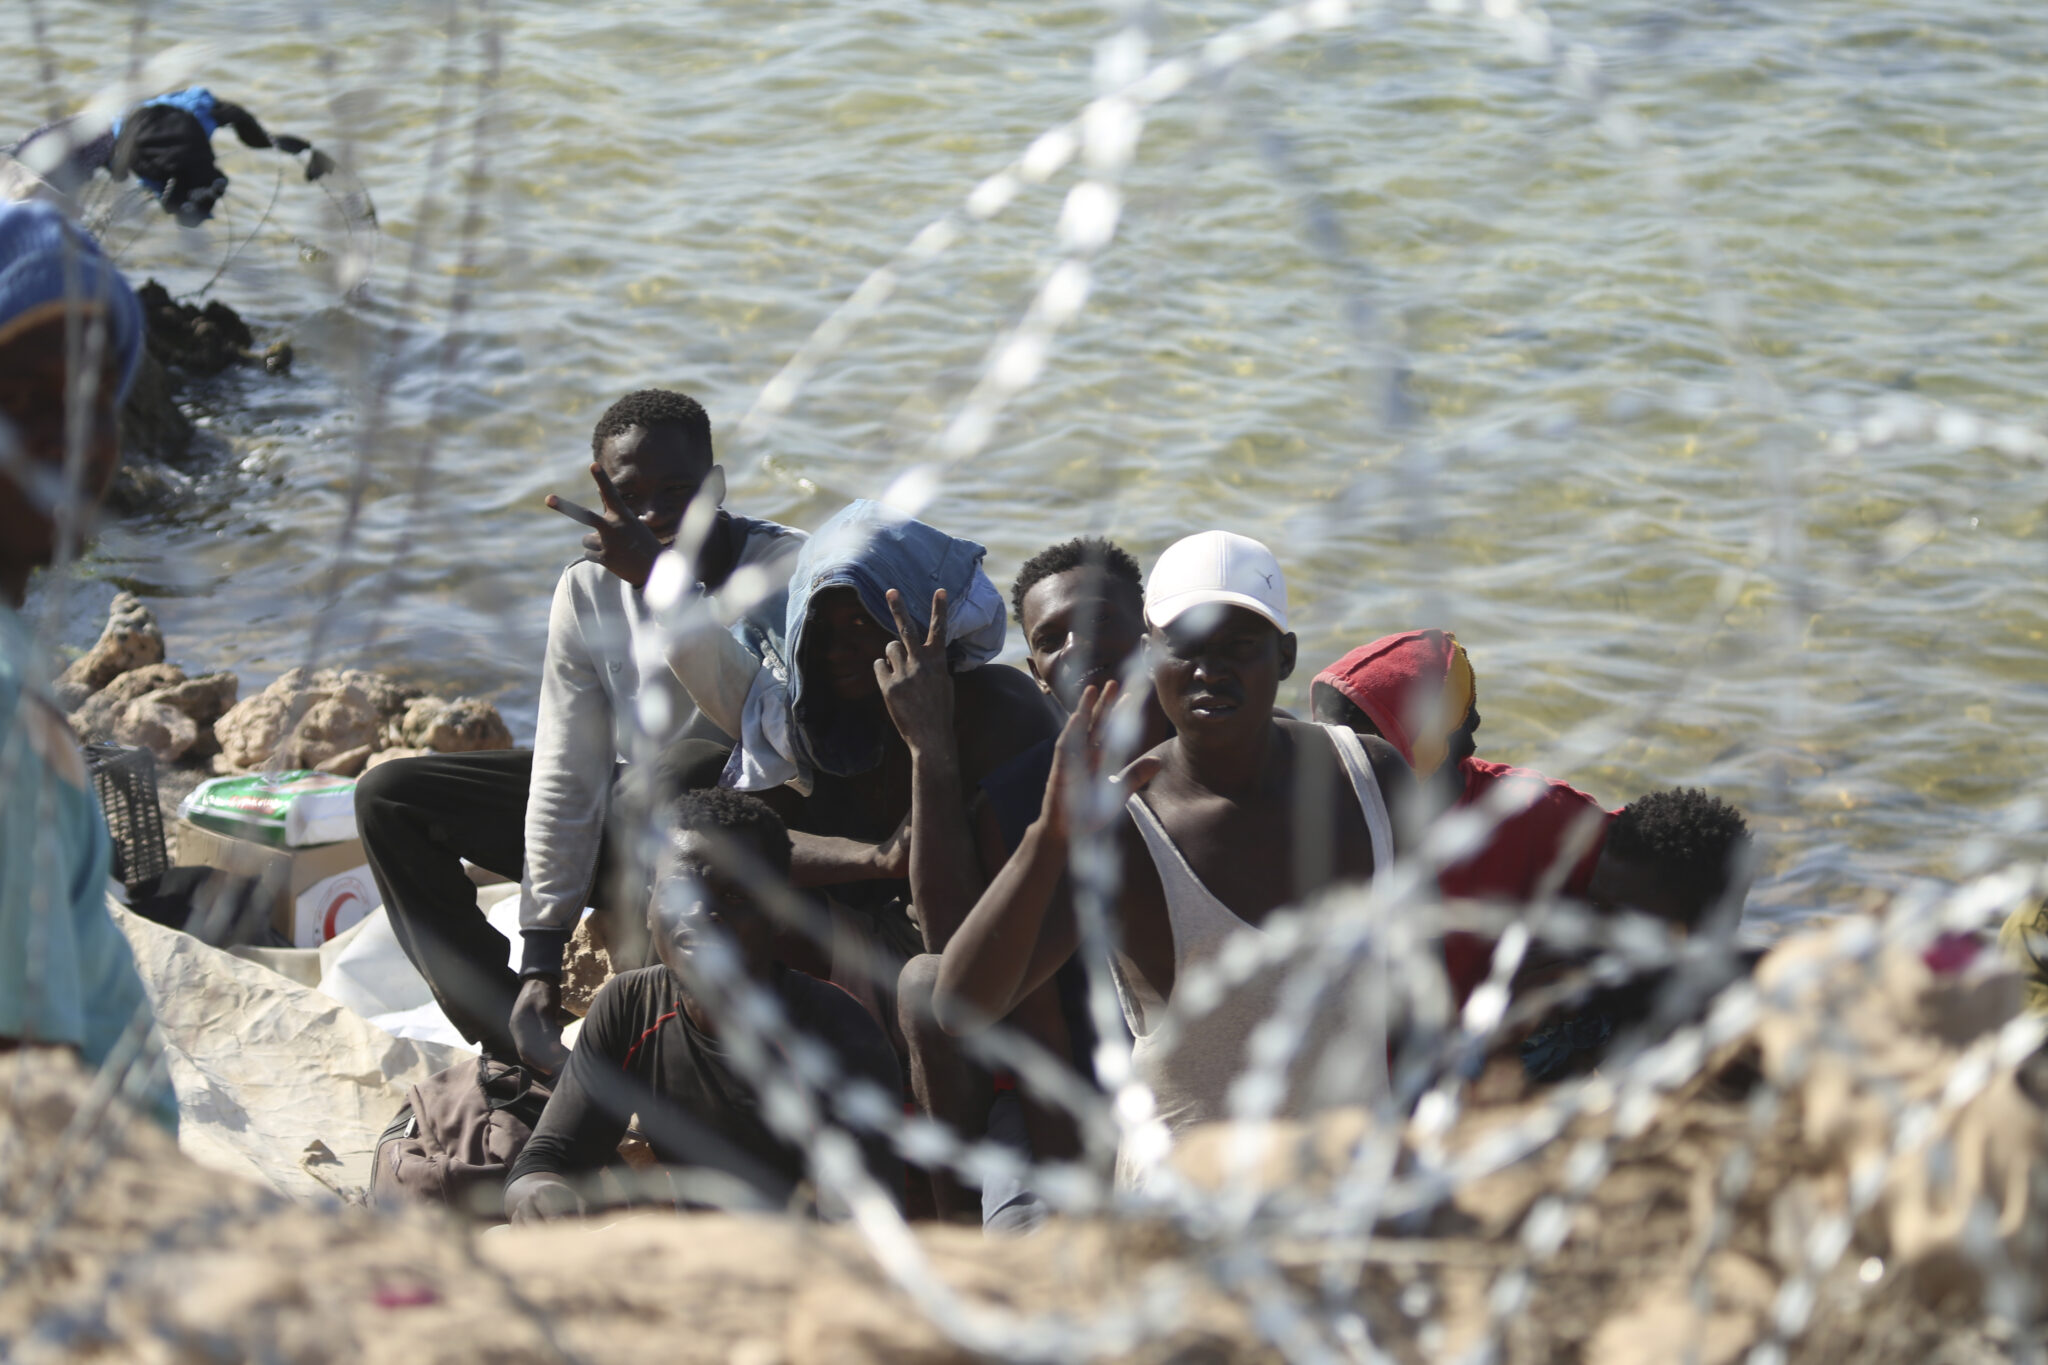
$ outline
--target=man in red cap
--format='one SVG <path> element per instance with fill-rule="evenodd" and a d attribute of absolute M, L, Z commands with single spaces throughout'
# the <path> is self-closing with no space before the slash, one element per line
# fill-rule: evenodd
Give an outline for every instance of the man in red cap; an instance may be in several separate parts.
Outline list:
<path fill-rule="evenodd" d="M 1738 812 L 1700 791 L 1655 792 L 1611 814 L 1592 796 L 1540 773 L 1475 758 L 1476 680 L 1465 650 L 1450 633 L 1428 628 L 1387 636 L 1350 652 L 1317 675 L 1310 691 L 1314 719 L 1380 737 L 1396 748 L 1445 807 L 1481 806 L 1497 820 L 1481 848 L 1439 870 L 1439 889 L 1448 898 L 1526 901 L 1557 893 L 1605 907 L 1627 906 L 1691 928 L 1732 892 L 1738 906 L 1747 859 L 1747 831 Z M 1493 945 L 1478 935 L 1454 931 L 1445 936 L 1445 965 L 1455 996 L 1461 1003 L 1487 975 Z"/>

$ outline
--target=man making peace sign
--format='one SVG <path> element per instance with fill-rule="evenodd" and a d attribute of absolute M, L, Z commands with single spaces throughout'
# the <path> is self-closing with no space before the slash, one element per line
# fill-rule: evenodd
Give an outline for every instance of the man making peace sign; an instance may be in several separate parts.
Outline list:
<path fill-rule="evenodd" d="M 551 495 L 546 506 L 589 528 L 582 559 L 562 571 L 550 613 L 534 749 L 397 759 L 368 772 L 357 786 L 357 823 L 395 933 L 452 1023 L 493 1058 L 551 1075 L 565 1058 L 556 1017 L 563 950 L 585 904 L 617 912 L 606 924 L 619 968 L 641 966 L 646 881 L 625 854 L 617 809 L 631 788 L 712 786 L 734 741 L 698 709 L 664 662 L 669 651 L 644 593 L 658 558 L 681 540 L 695 549 L 696 579 L 713 598 L 728 588 L 753 600 L 728 604 L 747 620 L 780 621 L 789 566 L 804 537 L 787 527 L 726 512 L 706 414 L 696 401 L 679 393 L 650 389 L 622 397 L 599 420 L 593 434 L 591 471 L 603 513 Z M 508 968 L 509 945 L 479 911 L 462 859 L 504 876 L 522 876 L 520 971 Z M 635 755 L 660 755 L 661 782 L 626 783 L 626 764 Z M 644 790 L 633 805 L 651 807 L 670 794 Z"/>

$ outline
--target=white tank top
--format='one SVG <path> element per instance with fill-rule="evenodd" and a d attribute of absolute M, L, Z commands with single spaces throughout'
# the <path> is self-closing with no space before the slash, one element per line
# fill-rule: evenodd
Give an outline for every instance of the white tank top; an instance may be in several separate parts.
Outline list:
<path fill-rule="evenodd" d="M 1156 1116 L 1175 1136 L 1190 1125 L 1228 1118 L 1228 1091 L 1246 1064 L 1246 1043 L 1254 1027 L 1275 1011 L 1283 971 L 1277 968 L 1257 973 L 1198 1016 L 1180 1018 L 1172 1044 L 1163 1046 L 1157 1029 L 1167 1004 L 1120 951 L 1112 962 L 1112 976 L 1133 1038 L 1133 1073 L 1152 1088 Z M 1233 935 L 1262 933 L 1219 901 L 1199 878 L 1140 794 L 1126 802 L 1159 875 L 1173 939 L 1176 990 L 1192 966 L 1213 961 Z M 1394 863 L 1391 823 L 1377 780 L 1359 737 L 1346 727 L 1323 724 L 1356 795 L 1369 832 L 1375 881 Z M 1278 1116 L 1293 1116 L 1306 1104 L 1308 1076 L 1330 1035 L 1346 1022 L 1346 1011 L 1326 1002 L 1317 1012 L 1289 1070 L 1287 1092 Z M 1375 1055 L 1356 1059 L 1369 1091 L 1386 1086 L 1384 1045 L 1371 1048 Z M 1134 1174 L 1119 1156 L 1118 1183 L 1129 1184 Z"/>

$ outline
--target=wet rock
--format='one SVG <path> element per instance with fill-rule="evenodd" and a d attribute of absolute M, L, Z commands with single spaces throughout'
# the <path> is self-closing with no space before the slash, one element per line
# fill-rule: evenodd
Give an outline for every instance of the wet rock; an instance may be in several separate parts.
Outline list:
<path fill-rule="evenodd" d="M 198 740 L 199 728 L 190 717 L 161 701 L 154 694 L 127 702 L 115 718 L 111 730 L 111 737 L 119 744 L 148 748 L 160 763 L 173 763 L 183 758 Z"/>
<path fill-rule="evenodd" d="M 203 308 L 173 299 L 162 285 L 151 278 L 136 292 L 146 316 L 148 352 L 162 363 L 198 375 L 213 375 L 247 358 L 256 338 L 234 309 L 216 300 L 208 302 Z"/>
<path fill-rule="evenodd" d="M 399 736 L 405 745 L 445 753 L 508 749 L 513 746 L 509 729 L 494 707 L 478 698 L 459 698 L 451 702 L 425 696 L 409 703 L 397 727 Z"/>
<path fill-rule="evenodd" d="M 263 365 L 266 372 L 274 375 L 289 374 L 294 357 L 294 351 L 289 342 L 279 341 L 268 347 L 263 353 Z"/>
<path fill-rule="evenodd" d="M 116 718 L 129 702 L 184 682 L 187 676 L 179 666 L 168 664 L 150 664 L 119 675 L 105 687 L 87 697 L 77 708 L 72 719 L 73 730 L 84 739 L 100 739 L 110 735 Z"/>
<path fill-rule="evenodd" d="M 133 463 L 140 456 L 172 463 L 182 461 L 192 449 L 194 426 L 176 402 L 176 387 L 161 363 L 146 351 L 139 363 L 135 380 L 120 412 L 119 427 L 124 463 L 116 477 L 118 486 L 124 482 L 132 486 L 120 490 L 120 502 L 147 495 L 162 479 L 153 481 L 128 471 L 149 469 Z"/>
<path fill-rule="evenodd" d="M 111 603 L 107 625 L 95 645 L 66 669 L 59 680 L 97 692 L 121 674 L 145 665 L 161 663 L 165 656 L 164 638 L 152 613 L 135 595 L 126 592 L 117 594 Z"/>

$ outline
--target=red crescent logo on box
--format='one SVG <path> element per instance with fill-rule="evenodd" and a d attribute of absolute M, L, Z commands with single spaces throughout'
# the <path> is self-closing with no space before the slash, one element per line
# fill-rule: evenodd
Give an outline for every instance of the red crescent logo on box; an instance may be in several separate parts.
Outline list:
<path fill-rule="evenodd" d="M 351 879 L 338 885 L 321 911 L 321 941 L 324 942 L 335 937 L 337 921 L 343 909 L 353 902 L 362 903 L 365 899 L 358 885 Z"/>

